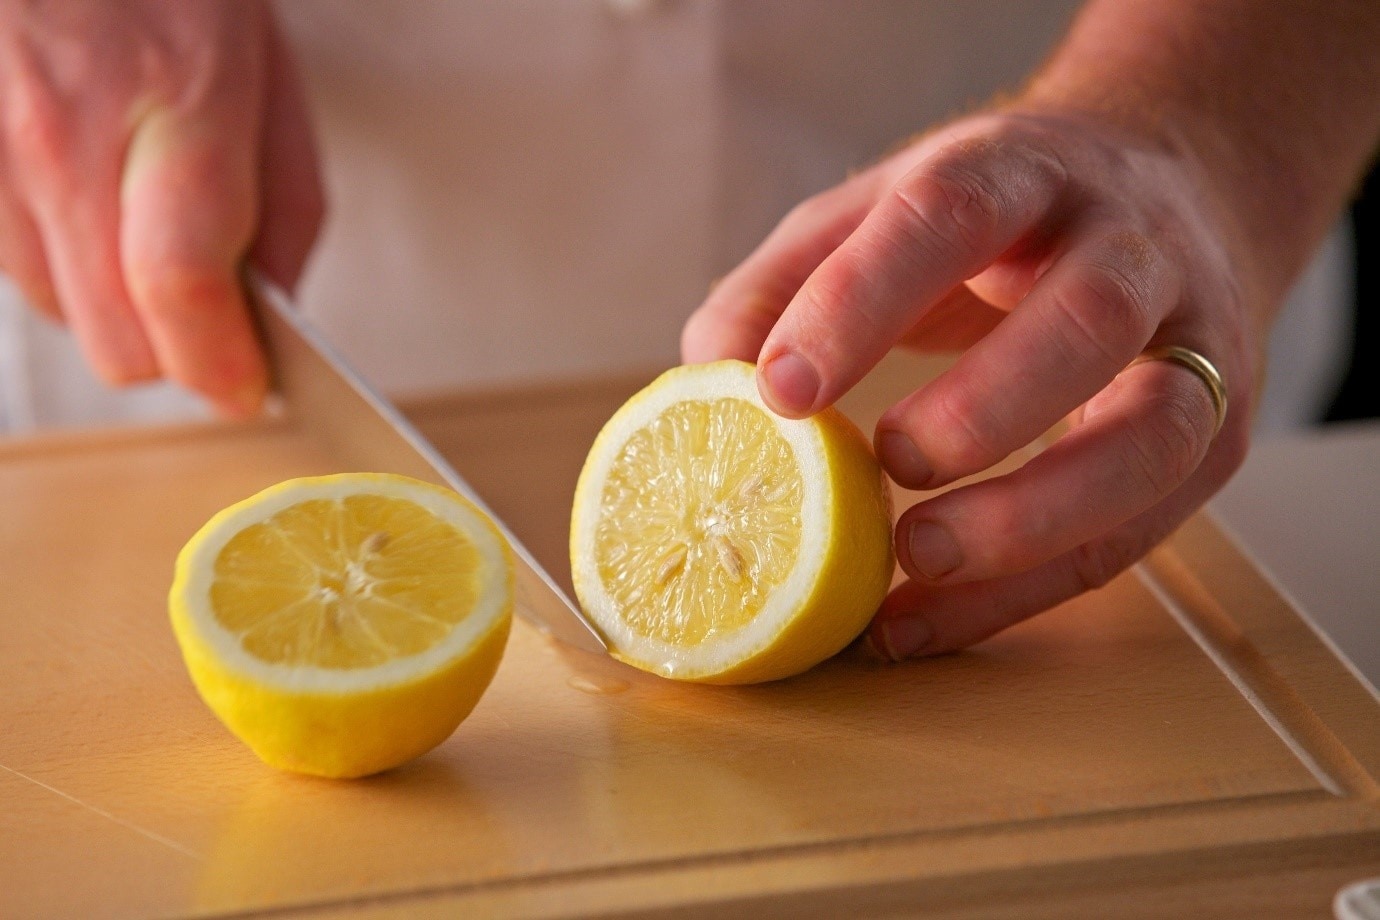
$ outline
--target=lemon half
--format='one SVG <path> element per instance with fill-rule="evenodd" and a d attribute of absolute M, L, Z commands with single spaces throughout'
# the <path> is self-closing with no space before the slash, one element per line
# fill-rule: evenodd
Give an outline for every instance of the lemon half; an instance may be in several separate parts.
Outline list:
<path fill-rule="evenodd" d="M 581 604 L 609 642 L 611 653 L 629 664 L 670 678 L 715 683 L 747 683 L 776 679 L 801 672 L 842 649 L 863 630 L 885 595 L 894 570 L 889 493 L 869 443 L 847 417 L 830 408 L 806 420 L 787 420 L 772 413 L 760 400 L 751 363 L 723 361 L 669 370 L 622 406 L 599 433 L 579 477 L 572 516 L 571 551 L 574 585 Z"/>
<path fill-rule="evenodd" d="M 508 543 L 484 514 L 454 492 L 404 477 L 380 474 L 347 474 L 285 481 L 216 514 L 185 546 L 177 560 L 170 600 L 172 625 L 196 689 L 222 722 L 270 765 L 323 776 L 361 776 L 399 765 L 444 741 L 478 701 L 497 669 L 510 627 L 513 601 L 513 568 Z"/>

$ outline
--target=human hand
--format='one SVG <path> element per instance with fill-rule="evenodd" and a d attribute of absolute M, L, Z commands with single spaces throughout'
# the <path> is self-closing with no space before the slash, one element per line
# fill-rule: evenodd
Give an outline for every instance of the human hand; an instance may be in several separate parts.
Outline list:
<path fill-rule="evenodd" d="M 229 415 L 248 415 L 258 410 L 266 389 L 266 371 L 241 288 L 240 267 L 247 257 L 285 287 L 296 282 L 323 215 L 323 201 L 307 113 L 293 66 L 263 3 L 240 0 L 110 0 L 78 3 L 0 0 L 0 265 L 37 309 L 69 325 L 92 368 L 110 384 L 125 384 L 164 376 L 204 395 Z"/>
<path fill-rule="evenodd" d="M 721 281 L 683 329 L 682 354 L 687 363 L 733 356 L 758 363 L 758 386 L 768 405 L 786 417 L 802 417 L 834 403 L 894 346 L 964 351 L 951 369 L 889 408 L 878 423 L 874 445 L 887 473 L 904 488 L 933 489 L 988 468 L 1068 417 L 1068 431 L 1015 472 L 950 490 L 905 510 L 896 527 L 897 557 L 909 579 L 892 590 L 868 631 L 873 647 L 894 659 L 966 647 L 1115 576 L 1169 534 L 1224 483 L 1244 459 L 1261 357 L 1264 313 L 1234 246 L 1234 230 L 1202 165 L 1182 149 L 1155 136 L 1051 110 L 1011 110 L 960 120 L 795 208 L 745 261 Z M 1206 356 L 1225 377 L 1230 409 L 1220 430 L 1211 390 L 1195 373 L 1168 360 L 1129 364 L 1149 346 L 1180 345 Z"/>

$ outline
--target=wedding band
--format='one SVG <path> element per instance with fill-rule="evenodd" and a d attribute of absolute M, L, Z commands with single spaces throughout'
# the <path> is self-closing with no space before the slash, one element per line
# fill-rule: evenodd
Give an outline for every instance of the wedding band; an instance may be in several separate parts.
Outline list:
<path fill-rule="evenodd" d="M 1199 377 L 1208 388 L 1215 412 L 1214 436 L 1223 426 L 1227 412 L 1227 392 L 1223 378 L 1217 368 L 1203 355 L 1185 347 L 1172 345 L 1150 347 L 1131 362 L 1131 366 L 1148 361 L 1167 360 L 1185 367 Z"/>

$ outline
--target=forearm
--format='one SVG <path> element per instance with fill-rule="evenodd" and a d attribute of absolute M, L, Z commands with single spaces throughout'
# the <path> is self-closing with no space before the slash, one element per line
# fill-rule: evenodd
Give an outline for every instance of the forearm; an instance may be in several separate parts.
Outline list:
<path fill-rule="evenodd" d="M 1186 151 L 1204 167 L 1205 194 L 1216 196 L 1231 221 L 1238 257 L 1246 262 L 1242 283 L 1253 288 L 1251 299 L 1268 311 L 1295 277 L 1361 177 L 1380 139 L 1380 7 L 1374 0 L 1267 0 L 1094 0 L 1083 11 L 1066 40 L 1020 99 L 1021 104 L 1073 110 L 1111 119 L 1130 130 Z"/>

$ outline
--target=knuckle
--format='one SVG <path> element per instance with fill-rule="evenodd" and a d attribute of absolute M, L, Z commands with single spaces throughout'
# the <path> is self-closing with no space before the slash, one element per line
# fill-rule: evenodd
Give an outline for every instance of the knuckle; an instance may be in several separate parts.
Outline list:
<path fill-rule="evenodd" d="M 1004 207 L 1001 200 L 981 178 L 966 168 L 952 163 L 940 163 L 902 180 L 895 188 L 894 196 L 901 207 L 904 218 L 902 225 L 917 244 L 938 248 L 942 254 L 954 256 L 970 254 L 980 249 L 985 241 L 992 237 L 1002 224 Z"/>
<path fill-rule="evenodd" d="M 209 221 L 213 224 L 217 241 L 222 245 L 241 246 L 250 242 L 260 214 L 258 195 L 246 192 L 248 188 L 244 166 L 229 147 L 198 144 L 194 148 L 183 150 L 171 166 L 165 161 L 156 185 L 163 194 L 174 192 L 195 197 L 201 204 Z M 302 220 L 304 213 L 293 211 L 293 220 Z"/>
<path fill-rule="evenodd" d="M 223 267 L 169 260 L 156 261 L 132 265 L 129 273 L 131 292 L 151 317 L 158 321 L 182 323 L 202 316 L 210 308 L 224 303 L 234 284 Z"/>
<path fill-rule="evenodd" d="M 1155 280 L 1139 272 L 1129 272 L 1115 259 L 1098 259 L 1079 267 L 1068 282 L 1051 293 L 1049 304 L 1053 314 L 1046 326 L 1055 332 L 1053 343 L 1068 359 L 1084 363 L 1091 358 L 1109 372 L 1123 367 L 1154 329 Z"/>
<path fill-rule="evenodd" d="M 1155 497 L 1166 495 L 1189 477 L 1200 462 L 1206 446 L 1206 433 L 1194 418 L 1201 412 L 1184 397 L 1166 394 L 1156 398 L 1141 421 L 1131 426 L 1128 436 L 1125 471 L 1136 494 L 1145 493 Z"/>
<path fill-rule="evenodd" d="M 973 397 L 960 387 L 950 387 L 939 391 L 932 408 L 935 424 L 929 429 L 937 435 L 932 438 L 933 457 L 939 463 L 961 473 L 980 470 L 999 460 L 1006 453 L 1000 449 L 1002 427 L 997 419 L 983 402 Z"/>
<path fill-rule="evenodd" d="M 1148 294 L 1140 280 L 1129 276 L 1119 267 L 1111 263 L 1098 261 L 1088 264 L 1078 278 L 1078 291 L 1082 295 L 1069 300 L 1075 317 L 1084 320 L 1085 326 L 1104 332 L 1119 329 L 1138 330 L 1146 325 L 1144 319 L 1148 314 Z"/>
<path fill-rule="evenodd" d="M 1063 333 L 1063 345 L 1072 357 L 1095 358 L 1109 369 L 1121 368 L 1153 330 L 1154 282 L 1141 270 L 1130 270 L 1117 258 L 1091 260 L 1079 268 L 1066 288 L 1053 294 L 1053 306 L 1062 321 L 1054 325 Z"/>
<path fill-rule="evenodd" d="M 792 342 L 794 348 L 806 355 L 824 380 L 833 381 L 859 359 L 856 343 L 881 341 L 877 320 L 868 310 L 861 307 L 856 280 L 837 271 L 812 277 L 791 300 L 790 311 L 793 315 L 774 328 L 768 329 L 776 343 Z"/>
<path fill-rule="evenodd" d="M 1093 263 L 1095 289 L 1104 294 L 1111 306 L 1117 309 L 1123 325 L 1129 322 L 1139 329 L 1147 329 L 1152 325 L 1155 305 L 1154 295 L 1161 283 L 1164 260 L 1157 246 L 1145 235 L 1136 231 L 1120 230 L 1110 235 L 1103 243 L 1104 256 Z"/>
<path fill-rule="evenodd" d="M 859 341 L 877 332 L 875 317 L 867 310 L 860 308 L 865 298 L 865 272 L 861 271 L 855 259 L 844 258 L 822 267 L 811 276 L 795 295 L 792 306 L 808 325 L 799 331 L 813 340 L 810 344 L 820 349 L 831 350 L 846 343 Z"/>
<path fill-rule="evenodd" d="M 1076 171 L 1071 167 L 1061 151 L 1061 145 L 1057 143 L 1050 143 L 1048 138 L 1038 135 L 1023 135 L 1016 147 L 1021 160 L 1022 171 L 1033 183 L 1053 189 L 1060 190 L 1066 189 Z"/>
<path fill-rule="evenodd" d="M 13 93 L 6 104 L 6 128 L 13 151 L 30 170 L 51 171 L 67 163 L 73 155 L 74 141 L 67 110 L 62 103 L 44 88 L 30 86 Z"/>
<path fill-rule="evenodd" d="M 1057 524 L 1049 515 L 1040 513 L 1040 506 L 1021 501 L 1015 496 L 989 497 L 983 509 L 983 526 L 987 536 L 985 552 L 989 555 L 988 564 L 993 572 L 1012 573 L 1027 571 L 1048 559 L 1046 548 Z"/>

